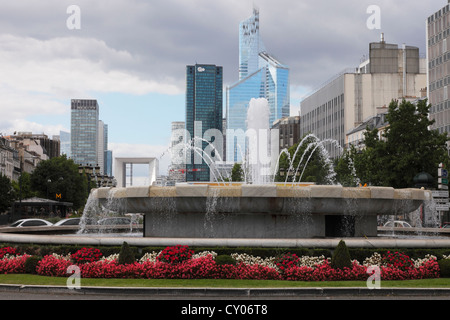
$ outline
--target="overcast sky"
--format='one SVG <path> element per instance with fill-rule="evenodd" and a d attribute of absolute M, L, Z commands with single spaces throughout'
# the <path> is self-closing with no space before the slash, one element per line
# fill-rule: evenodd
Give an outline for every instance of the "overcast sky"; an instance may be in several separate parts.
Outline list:
<path fill-rule="evenodd" d="M 115 156 L 148 156 L 161 154 L 168 148 L 171 121 L 184 121 L 185 66 L 190 64 L 203 63 L 223 66 L 225 87 L 238 80 L 238 28 L 241 21 L 252 15 L 253 5 L 260 9 L 260 32 L 267 51 L 289 66 L 291 71 L 291 103 L 293 112 L 298 109 L 300 101 L 308 92 L 345 68 L 358 66 L 362 56 L 368 54 L 369 42 L 378 42 L 382 31 L 387 42 L 417 46 L 425 56 L 425 19 L 448 3 L 444 0 L 339 0 L 333 1 L 265 0 L 62 0 L 0 0 L 0 133 L 10 134 L 16 131 L 32 131 L 36 133 L 59 134 L 59 130 L 70 131 L 70 98 L 92 98 L 100 100 L 100 116 L 109 126 L 109 140 Z M 367 26 L 367 7 L 377 5 L 381 11 L 381 29 L 370 30 Z M 67 20 L 72 15 L 66 11 L 70 5 L 76 5 L 81 9 L 80 29 L 68 29 Z"/>

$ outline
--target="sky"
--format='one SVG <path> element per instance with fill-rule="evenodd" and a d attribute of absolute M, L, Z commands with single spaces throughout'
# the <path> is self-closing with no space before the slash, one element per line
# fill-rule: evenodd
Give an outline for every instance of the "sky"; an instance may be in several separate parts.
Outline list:
<path fill-rule="evenodd" d="M 369 42 L 378 42 L 383 32 L 386 42 L 420 47 L 420 54 L 426 55 L 426 18 L 447 4 L 446 0 L 337 0 L 333 1 L 277 0 L 69 0 L 0 0 L 0 134 L 7 135 L 22 131 L 58 135 L 60 130 L 70 132 L 70 99 L 97 99 L 100 106 L 100 118 L 109 126 L 109 145 L 114 157 L 160 157 L 160 172 L 164 173 L 170 160 L 168 153 L 172 121 L 185 121 L 185 67 L 196 63 L 218 65 L 224 67 L 224 89 L 238 80 L 239 44 L 239 23 L 251 16 L 254 6 L 260 10 L 260 33 L 267 51 L 290 68 L 291 98 L 291 114 L 297 116 L 301 100 L 313 90 L 344 69 L 358 66 L 363 56 L 368 56 Z M 379 9 L 379 17 L 367 9 L 375 4 Z M 73 11 L 71 5 L 75 5 L 80 11 Z"/>

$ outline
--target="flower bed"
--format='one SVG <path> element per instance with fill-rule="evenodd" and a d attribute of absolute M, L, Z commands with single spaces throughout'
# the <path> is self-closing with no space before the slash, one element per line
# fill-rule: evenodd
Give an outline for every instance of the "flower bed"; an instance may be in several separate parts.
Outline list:
<path fill-rule="evenodd" d="M 119 264 L 117 254 L 104 258 L 98 249 L 84 248 L 71 255 L 63 256 L 54 254 L 45 256 L 37 263 L 36 274 L 45 276 L 66 277 L 71 276 L 67 271 L 70 265 L 77 265 L 83 278 L 128 278 L 151 279 L 243 279 L 266 280 L 308 281 L 367 280 L 372 274 L 367 272 L 369 267 L 374 266 L 379 267 L 381 280 L 402 280 L 432 278 L 439 278 L 440 272 L 436 257 L 432 256 L 414 260 L 399 252 L 389 252 L 382 256 L 376 253 L 361 263 L 353 259 L 351 268 L 333 269 L 330 263 L 330 259 L 323 256 L 317 257 L 299 256 L 288 254 L 263 259 L 244 254 L 236 254 L 230 255 L 237 261 L 236 265 L 222 265 L 215 262 L 216 253 L 212 252 L 205 252 L 195 253 L 184 246 L 167 247 L 161 252 L 154 252 L 144 255 L 141 259 L 130 264 Z M 25 263 L 30 255 L 12 255 L 15 251 L 3 248 L 4 255 L 0 261 L 0 273 L 25 273 Z"/>

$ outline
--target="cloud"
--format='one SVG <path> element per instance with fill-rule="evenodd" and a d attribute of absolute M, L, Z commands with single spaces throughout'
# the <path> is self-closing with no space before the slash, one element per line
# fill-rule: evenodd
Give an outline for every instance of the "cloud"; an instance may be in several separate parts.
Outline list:
<path fill-rule="evenodd" d="M 11 134 L 15 132 L 31 132 L 37 134 L 43 133 L 47 135 L 51 138 L 55 135 L 59 135 L 61 131 L 70 131 L 62 125 L 43 125 L 39 123 L 25 120 L 26 119 L 18 119 L 8 120 L 2 119 L 0 122 L 0 133 L 7 135 Z"/>
<path fill-rule="evenodd" d="M 94 98 L 95 93 L 121 93 L 133 95 L 142 95 L 154 92 L 169 95 L 174 95 L 182 93 L 182 89 L 171 83 L 164 83 L 149 79 L 143 79 L 131 71 L 127 69 L 127 65 L 132 65 L 136 63 L 134 56 L 129 52 L 116 50 L 107 46 L 105 42 L 97 39 L 72 37 L 41 40 L 29 37 L 21 37 L 8 34 L 0 34 L 0 68 L 2 77 L 0 79 L 0 113 L 2 117 L 0 131 L 7 132 L 13 128 L 17 131 L 29 128 L 26 132 L 40 127 L 42 131 L 49 132 L 55 129 L 50 127 L 46 129 L 36 123 L 27 123 L 26 119 L 36 116 L 70 115 L 70 99 L 79 97 L 86 98 Z"/>

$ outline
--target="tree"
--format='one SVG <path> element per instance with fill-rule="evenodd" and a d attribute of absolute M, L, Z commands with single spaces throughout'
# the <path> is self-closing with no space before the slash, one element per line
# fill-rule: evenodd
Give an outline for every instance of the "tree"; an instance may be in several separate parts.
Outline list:
<path fill-rule="evenodd" d="M 356 149 L 352 146 L 348 151 L 347 149 L 340 158 L 336 160 L 335 168 L 336 174 L 336 179 L 338 183 L 345 187 L 353 187 L 357 186 L 360 181 L 356 175 L 356 170 L 353 159 L 356 153 Z"/>
<path fill-rule="evenodd" d="M 15 197 L 17 199 L 23 199 L 35 197 L 38 194 L 32 188 L 30 174 L 26 172 L 22 172 L 19 178 L 18 182 L 13 181 L 12 184 L 13 189 L 14 187 Z"/>
<path fill-rule="evenodd" d="M 75 164 L 72 159 L 67 159 L 65 155 L 40 162 L 30 177 L 32 187 L 40 197 L 61 200 L 59 201 L 72 202 L 75 209 L 76 208 L 80 208 L 85 205 L 88 194 L 88 181 L 86 175 L 78 173 L 78 165 Z"/>
<path fill-rule="evenodd" d="M 436 174 L 439 163 L 448 163 L 447 144 L 448 139 L 446 133 L 441 134 L 436 130 L 428 129 L 435 121 L 428 118 L 430 106 L 426 100 L 420 100 L 416 105 L 404 100 L 400 103 L 395 100 L 390 103 L 386 119 L 390 124 L 383 134 L 380 140 L 377 129 L 369 130 L 365 133 L 365 149 L 354 153 L 353 157 L 357 174 L 361 181 L 375 185 L 382 185 L 397 188 L 406 188 L 414 186 L 413 177 L 421 172 L 426 172 L 432 175 Z"/>
<path fill-rule="evenodd" d="M 123 242 L 119 255 L 118 263 L 122 265 L 125 264 L 132 264 L 134 261 L 135 263 L 135 257 L 134 253 L 130 247 L 129 246 L 127 242 Z"/>
<path fill-rule="evenodd" d="M 348 248 L 344 240 L 340 240 L 332 256 L 331 263 L 331 267 L 335 269 L 338 269 L 351 268 L 352 264 Z"/>
<path fill-rule="evenodd" d="M 5 212 L 12 204 L 14 200 L 14 194 L 11 182 L 7 177 L 2 174 L 0 174 L 0 213 Z"/>
<path fill-rule="evenodd" d="M 305 137 L 296 144 L 288 149 L 289 158 L 286 153 L 282 153 L 279 160 L 279 167 L 275 179 L 276 181 L 281 182 L 286 181 L 286 176 L 289 171 L 289 175 L 287 182 L 299 182 L 301 181 L 314 182 L 318 184 L 330 184 L 334 183 L 334 178 L 333 165 L 329 160 L 326 155 L 322 153 L 322 146 L 314 137 Z M 292 167 L 290 167 L 292 159 L 293 159 Z M 299 147 L 301 141 L 303 141 L 302 145 Z"/>
<path fill-rule="evenodd" d="M 235 163 L 232 169 L 231 174 L 231 180 L 234 182 L 240 182 L 244 181 L 244 171 L 243 173 L 242 165 L 239 163 Z"/>

